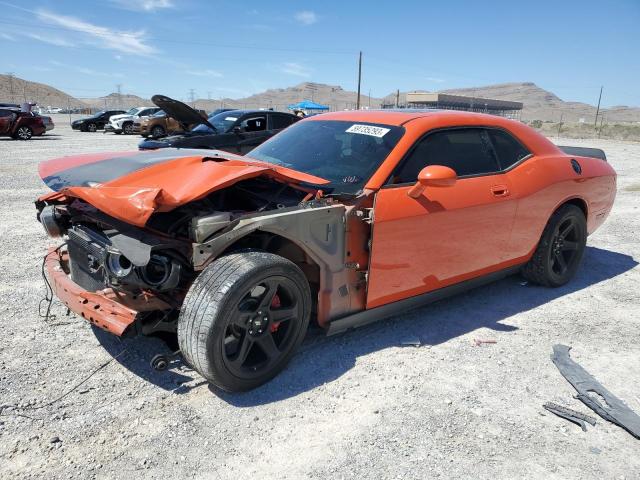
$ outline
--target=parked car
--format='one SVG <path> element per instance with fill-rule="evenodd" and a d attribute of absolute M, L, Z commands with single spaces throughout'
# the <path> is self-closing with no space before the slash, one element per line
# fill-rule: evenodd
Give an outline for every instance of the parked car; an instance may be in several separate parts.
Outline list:
<path fill-rule="evenodd" d="M 151 99 L 172 117 L 184 124 L 201 123 L 183 135 L 171 136 L 161 139 L 151 139 L 142 141 L 138 147 L 143 150 L 172 147 L 183 148 L 195 148 L 218 149 L 240 154 L 245 154 L 269 138 L 300 119 L 291 114 L 281 112 L 254 110 L 236 110 L 224 111 L 203 120 L 200 114 L 188 105 L 168 97 L 156 95 Z"/>
<path fill-rule="evenodd" d="M 0 108 L 0 136 L 8 136 L 14 139 L 27 140 L 31 139 L 34 135 L 38 136 L 43 134 L 47 130 L 42 118 L 30 112 L 23 112 L 19 109 L 11 108 Z"/>
<path fill-rule="evenodd" d="M 38 114 L 34 114 L 42 119 L 44 126 L 45 124 L 46 132 L 47 132 L 54 129 L 55 125 L 51 117 Z M 43 134 L 45 133 L 44 131 Z"/>
<path fill-rule="evenodd" d="M 153 107 L 135 107 L 125 113 L 111 116 L 108 123 L 105 126 L 105 132 L 112 132 L 118 134 L 123 133 L 128 135 L 134 133 L 133 128 L 134 122 L 142 118 L 150 116 L 158 112 L 161 108 Z"/>
<path fill-rule="evenodd" d="M 201 117 L 197 123 L 187 124 L 180 122 L 169 116 L 163 110 L 159 110 L 156 114 L 146 117 L 141 118 L 135 121 L 133 127 L 133 133 L 139 134 L 145 138 L 149 137 L 156 138 L 161 138 L 170 135 L 179 135 L 187 132 L 192 128 L 196 126 L 207 118 L 205 110 L 197 110 Z"/>
<path fill-rule="evenodd" d="M 54 292 L 72 310 L 99 327 L 117 335 L 175 331 L 184 360 L 217 387 L 231 391 L 248 390 L 266 382 L 283 369 L 303 339 L 310 320 L 331 334 L 375 321 L 518 272 L 531 282 L 548 287 L 561 287 L 575 275 L 585 251 L 586 240 L 607 218 L 616 194 L 616 173 L 599 150 L 588 150 L 581 156 L 567 153 L 528 126 L 502 117 L 458 111 L 336 111 L 297 122 L 243 157 L 222 151 L 168 149 L 152 152 L 83 155 L 44 162 L 38 169 L 45 183 L 55 191 L 37 199 L 38 218 L 51 237 L 64 237 L 64 243 L 46 258 L 46 269 Z M 166 359 L 156 360 L 156 367 L 166 366 Z"/>
<path fill-rule="evenodd" d="M 108 123 L 110 116 L 116 115 L 124 113 L 124 110 L 102 110 L 89 117 L 73 121 L 71 125 L 73 130 L 79 130 L 85 132 L 94 132 L 100 129 L 104 129 L 106 123 Z"/>

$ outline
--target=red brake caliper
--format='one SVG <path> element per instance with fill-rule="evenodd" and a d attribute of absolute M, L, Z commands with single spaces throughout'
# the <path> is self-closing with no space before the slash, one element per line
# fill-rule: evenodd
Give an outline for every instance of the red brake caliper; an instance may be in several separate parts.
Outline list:
<path fill-rule="evenodd" d="M 276 293 L 273 298 L 271 303 L 270 308 L 275 309 L 280 308 L 281 306 L 281 302 L 279 297 L 277 293 Z M 280 323 L 281 322 L 276 322 L 278 323 L 272 323 L 271 327 L 270 328 L 271 333 L 273 333 L 277 331 L 279 327 Z"/>

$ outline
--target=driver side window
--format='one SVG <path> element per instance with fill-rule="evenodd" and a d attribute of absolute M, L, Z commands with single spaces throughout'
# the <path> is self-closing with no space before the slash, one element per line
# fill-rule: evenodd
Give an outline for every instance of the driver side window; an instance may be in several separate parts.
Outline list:
<path fill-rule="evenodd" d="M 243 132 L 251 132 L 262 131 L 266 130 L 266 117 L 254 117 L 243 120 L 239 125 Z"/>
<path fill-rule="evenodd" d="M 494 150 L 486 130 L 481 128 L 462 128 L 436 132 L 420 139 L 414 148 L 392 176 L 389 183 L 393 184 L 412 183 L 416 181 L 418 174 L 424 167 L 432 165 L 442 165 L 452 168 L 459 177 L 492 173 L 500 170 L 495 155 Z"/>

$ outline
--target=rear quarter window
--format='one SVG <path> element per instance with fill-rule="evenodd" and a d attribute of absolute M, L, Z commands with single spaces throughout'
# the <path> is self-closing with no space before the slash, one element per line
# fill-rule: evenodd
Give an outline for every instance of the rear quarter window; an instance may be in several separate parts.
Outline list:
<path fill-rule="evenodd" d="M 505 131 L 492 129 L 488 131 L 499 161 L 501 170 L 505 170 L 519 162 L 526 157 L 530 155 L 530 152 L 517 140 Z"/>

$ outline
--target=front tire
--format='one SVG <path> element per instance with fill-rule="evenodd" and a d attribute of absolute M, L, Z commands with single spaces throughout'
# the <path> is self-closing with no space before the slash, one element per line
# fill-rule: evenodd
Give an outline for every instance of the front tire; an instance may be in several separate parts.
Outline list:
<path fill-rule="evenodd" d="M 122 131 L 125 135 L 129 135 L 133 134 L 133 123 L 129 122 L 125 122 L 122 127 Z"/>
<path fill-rule="evenodd" d="M 216 260 L 207 267 L 194 282 L 185 299 L 178 322 L 178 342 L 185 360 L 203 376 L 217 387 L 230 392 L 246 391 L 258 387 L 275 377 L 286 365 L 302 341 L 308 326 L 311 309 L 311 295 L 308 281 L 300 269 L 287 259 L 265 252 L 250 251 L 227 255 Z"/>
<path fill-rule="evenodd" d="M 93 123 L 89 123 L 86 128 L 87 131 L 92 133 L 97 131 L 97 124 Z"/>
<path fill-rule="evenodd" d="M 551 287 L 558 287 L 567 283 L 575 274 L 581 261 L 586 244 L 587 234 L 586 218 L 582 210 L 573 204 L 564 204 L 550 218 L 544 230 L 539 243 L 532 257 L 523 269 L 523 276 L 528 280 L 541 285 Z"/>
<path fill-rule="evenodd" d="M 165 136 L 166 134 L 165 129 L 161 126 L 157 125 L 152 128 L 151 132 L 151 136 L 154 138 L 160 138 Z"/>

